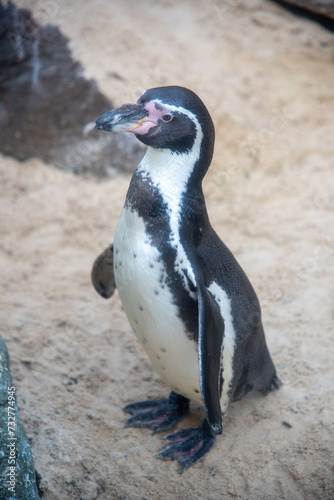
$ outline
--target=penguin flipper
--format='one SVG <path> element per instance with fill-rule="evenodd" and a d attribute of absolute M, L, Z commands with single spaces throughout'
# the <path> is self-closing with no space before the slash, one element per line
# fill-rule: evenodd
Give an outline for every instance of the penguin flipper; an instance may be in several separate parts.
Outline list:
<path fill-rule="evenodd" d="M 215 434 L 222 434 L 222 416 L 220 402 L 221 389 L 220 385 L 221 377 L 221 358 L 224 333 L 224 321 L 221 315 L 219 307 L 213 296 L 204 284 L 197 283 L 198 302 L 199 310 L 199 329 L 198 344 L 199 364 L 200 386 L 207 420 L 210 427 Z"/>
<path fill-rule="evenodd" d="M 111 297 L 115 291 L 116 285 L 114 274 L 113 265 L 113 244 L 110 244 L 95 260 L 92 268 L 91 275 L 91 280 L 93 285 L 95 289 L 103 298 L 107 299 Z"/>

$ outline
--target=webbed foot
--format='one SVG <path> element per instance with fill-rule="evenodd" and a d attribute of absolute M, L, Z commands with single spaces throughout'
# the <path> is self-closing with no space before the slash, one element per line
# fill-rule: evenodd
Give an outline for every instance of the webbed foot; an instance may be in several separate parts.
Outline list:
<path fill-rule="evenodd" d="M 171 391 L 169 398 L 165 399 L 139 402 L 128 405 L 122 410 L 133 415 L 126 423 L 124 427 L 136 427 L 147 428 L 152 431 L 152 435 L 161 432 L 168 430 L 174 427 L 177 423 L 189 410 L 189 400 L 186 398 Z"/>
<path fill-rule="evenodd" d="M 181 473 L 208 452 L 213 446 L 215 439 L 215 434 L 210 428 L 206 420 L 205 420 L 201 428 L 197 428 L 180 430 L 166 437 L 171 441 L 158 453 L 158 458 L 162 458 L 168 460 L 177 460 L 180 464 L 180 468 L 179 472 Z"/>

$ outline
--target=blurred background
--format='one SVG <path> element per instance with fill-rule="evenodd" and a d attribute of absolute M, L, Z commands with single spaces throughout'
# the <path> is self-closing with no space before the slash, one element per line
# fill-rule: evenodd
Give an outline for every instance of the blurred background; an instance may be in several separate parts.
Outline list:
<path fill-rule="evenodd" d="M 198 499 L 232 498 L 302 500 L 334 498 L 333 364 L 334 230 L 333 136 L 334 72 L 333 2 L 317 2 L 318 13 L 267 0 L 184 0 L 144 1 L 92 0 L 88 2 L 57 0 L 24 0 L 10 6 L 4 2 L 0 13 L 0 198 L 1 332 L 8 346 L 21 419 L 27 430 L 44 499 L 135 499 L 139 498 Z M 150 438 L 145 430 L 124 429 L 123 406 L 135 400 L 167 396 L 168 390 L 158 378 L 128 325 L 117 295 L 107 302 L 99 297 L 90 284 L 90 269 L 95 258 L 112 240 L 131 176 L 145 150 L 135 138 L 91 130 L 91 125 L 105 110 L 135 101 L 145 89 L 163 85 L 182 85 L 195 91 L 207 105 L 216 127 L 215 156 L 203 185 L 212 224 L 246 271 L 260 298 L 269 347 L 284 385 L 280 391 L 265 398 L 254 393 L 232 406 L 224 421 L 224 434 L 206 458 L 180 477 L 176 463 L 159 461 L 154 457 L 163 444 L 161 435 Z M 181 425 L 196 427 L 204 415 L 196 405 Z M 312 2 L 298 2 L 309 9 Z"/>

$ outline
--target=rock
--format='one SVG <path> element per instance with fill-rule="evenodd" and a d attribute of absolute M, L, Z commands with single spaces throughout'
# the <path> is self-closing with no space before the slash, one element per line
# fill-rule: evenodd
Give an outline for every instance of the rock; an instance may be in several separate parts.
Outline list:
<path fill-rule="evenodd" d="M 55 25 L 39 26 L 29 11 L 24 9 L 18 9 L 10 2 L 5 8 L 0 0 L 0 152 L 14 157 L 22 161 L 32 157 L 37 157 L 62 169 L 77 173 L 90 172 L 97 175 L 108 175 L 119 169 L 133 171 L 143 155 L 144 148 L 130 134 L 116 137 L 112 134 L 102 134 L 94 130 L 87 132 L 90 128 L 87 124 L 94 122 L 104 112 L 113 107 L 111 102 L 100 92 L 94 80 L 84 79 L 83 69 L 79 62 L 73 60 L 67 40 Z"/>
<path fill-rule="evenodd" d="M 334 0 L 282 0 L 277 3 L 286 4 L 284 3 L 304 9 L 321 16 L 327 17 L 334 20 Z"/>
<path fill-rule="evenodd" d="M 0 335 L 0 427 L 1 431 L 0 436 L 0 498 L 3 500 L 13 500 L 17 499 L 32 500 L 38 500 L 39 496 L 37 487 L 35 470 L 30 446 L 24 429 L 18 417 L 18 412 L 15 387 L 13 387 L 12 380 L 9 368 L 9 354 L 3 338 Z"/>

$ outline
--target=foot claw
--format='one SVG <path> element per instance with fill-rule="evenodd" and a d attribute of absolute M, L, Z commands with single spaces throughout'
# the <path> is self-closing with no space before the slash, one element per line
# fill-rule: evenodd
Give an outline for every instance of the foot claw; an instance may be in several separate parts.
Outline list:
<path fill-rule="evenodd" d="M 139 402 L 127 405 L 123 410 L 133 416 L 126 422 L 125 427 L 134 427 L 147 428 L 151 430 L 153 434 L 168 430 L 175 426 L 182 416 L 188 412 L 189 408 L 189 401 L 185 398 L 174 393 L 171 393 L 170 397 L 166 399 Z"/>
<path fill-rule="evenodd" d="M 168 436 L 170 443 L 160 450 L 158 457 L 167 460 L 176 460 L 179 462 L 180 466 L 179 472 L 181 473 L 210 450 L 214 443 L 215 439 L 215 435 L 211 430 L 205 420 L 205 422 L 201 428 L 191 429 L 185 429 L 174 433 Z"/>

